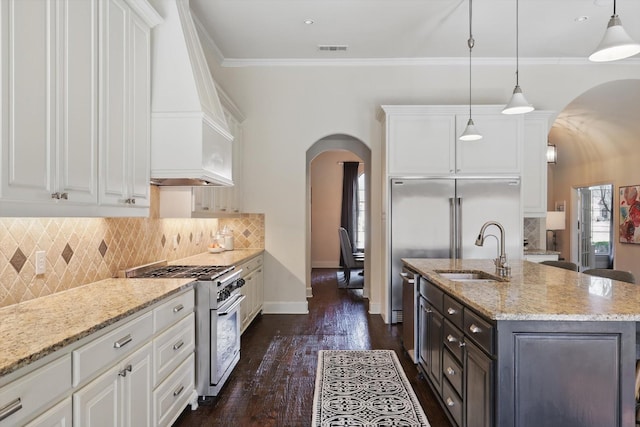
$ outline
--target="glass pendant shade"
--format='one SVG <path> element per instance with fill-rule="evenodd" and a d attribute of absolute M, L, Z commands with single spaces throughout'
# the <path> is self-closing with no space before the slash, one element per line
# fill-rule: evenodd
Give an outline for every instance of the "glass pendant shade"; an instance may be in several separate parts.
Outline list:
<path fill-rule="evenodd" d="M 623 59 L 640 53 L 640 44 L 635 42 L 622 27 L 621 21 L 618 15 L 613 15 L 609 21 L 608 25 L 603 38 L 594 53 L 589 56 L 589 60 L 595 62 L 605 62 Z"/>
<path fill-rule="evenodd" d="M 534 108 L 525 98 L 519 85 L 516 85 L 514 89 L 512 97 L 508 103 L 502 111 L 503 114 L 522 114 L 530 112 L 534 110 Z"/>
<path fill-rule="evenodd" d="M 482 135 L 478 132 L 472 119 L 470 117 L 467 124 L 467 125 L 464 131 L 459 138 L 460 140 L 465 141 L 473 141 L 477 140 L 482 139 Z"/>

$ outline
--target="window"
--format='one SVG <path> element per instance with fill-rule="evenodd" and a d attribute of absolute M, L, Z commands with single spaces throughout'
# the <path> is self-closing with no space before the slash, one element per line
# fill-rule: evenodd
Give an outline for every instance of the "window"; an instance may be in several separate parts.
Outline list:
<path fill-rule="evenodd" d="M 366 204 L 365 187 L 365 175 L 364 173 L 358 176 L 357 204 L 357 222 L 356 239 L 355 246 L 359 251 L 363 251 L 365 247 L 365 208 Z"/>
<path fill-rule="evenodd" d="M 591 240 L 594 247 L 595 254 L 610 254 L 611 249 L 612 227 L 612 204 L 613 200 L 612 193 L 612 185 L 590 186 L 591 194 Z"/>

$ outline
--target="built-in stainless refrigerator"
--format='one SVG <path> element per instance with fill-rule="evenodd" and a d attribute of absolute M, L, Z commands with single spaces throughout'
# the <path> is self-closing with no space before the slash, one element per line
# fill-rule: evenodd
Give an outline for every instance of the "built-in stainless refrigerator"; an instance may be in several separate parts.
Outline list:
<path fill-rule="evenodd" d="M 391 244 L 391 291 L 390 306 L 392 323 L 402 322 L 402 258 L 442 258 L 495 259 L 499 251 L 499 230 L 494 225 L 488 228 L 486 234 L 498 235 L 495 239 L 488 237 L 482 247 L 474 245 L 483 223 L 493 220 L 501 223 L 505 230 L 505 248 L 508 259 L 522 259 L 522 222 L 520 184 L 519 178 L 465 178 L 399 179 L 391 179 L 391 226 L 390 230 Z"/>

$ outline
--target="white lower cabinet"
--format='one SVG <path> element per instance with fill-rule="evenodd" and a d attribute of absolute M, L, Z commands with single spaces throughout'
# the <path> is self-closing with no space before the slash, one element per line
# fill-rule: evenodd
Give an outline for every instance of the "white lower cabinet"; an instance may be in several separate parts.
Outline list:
<path fill-rule="evenodd" d="M 152 347 L 150 342 L 133 354 L 110 368 L 100 376 L 81 389 L 73 395 L 73 426 L 78 427 L 85 426 L 89 427 L 110 425 L 128 427 L 151 426 L 151 391 Z"/>
<path fill-rule="evenodd" d="M 195 357 L 192 351 L 187 358 L 171 373 L 169 377 L 156 388 L 153 393 L 153 425 L 157 427 L 164 426 L 171 426 L 186 405 L 195 398 L 189 393 L 195 389 Z"/>
<path fill-rule="evenodd" d="M 43 414 L 52 406 L 71 391 L 71 357 L 67 354 L 35 370 L 0 388 L 0 427 L 23 425 L 26 421 L 42 414 L 46 419 L 40 419 L 40 424 L 46 420 L 51 420 L 51 425 L 56 425 L 54 421 L 58 415 L 50 414 L 51 418 Z"/>
<path fill-rule="evenodd" d="M 240 310 L 241 316 L 241 329 L 243 333 L 253 320 L 262 310 L 264 298 L 263 293 L 263 256 L 259 255 L 244 263 L 239 267 L 243 273 L 242 277 L 245 281 L 244 285 L 241 289 L 241 294 L 247 297 L 242 301 Z"/>
<path fill-rule="evenodd" d="M 71 397 L 68 397 L 32 421 L 25 425 L 25 427 L 72 427 L 72 401 Z"/>

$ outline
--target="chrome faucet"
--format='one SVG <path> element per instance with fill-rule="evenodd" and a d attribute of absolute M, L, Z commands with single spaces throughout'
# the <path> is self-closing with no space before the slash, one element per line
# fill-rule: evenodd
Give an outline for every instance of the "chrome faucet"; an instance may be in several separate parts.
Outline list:
<path fill-rule="evenodd" d="M 485 237 L 484 234 L 487 228 L 492 225 L 496 226 L 500 230 L 499 247 L 499 252 L 498 257 L 494 261 L 496 268 L 496 273 L 500 276 L 509 277 L 511 272 L 511 267 L 508 265 L 507 258 L 505 251 L 505 231 L 503 226 L 499 223 L 495 221 L 489 221 L 484 223 L 475 242 L 475 246 L 483 246 Z"/>

